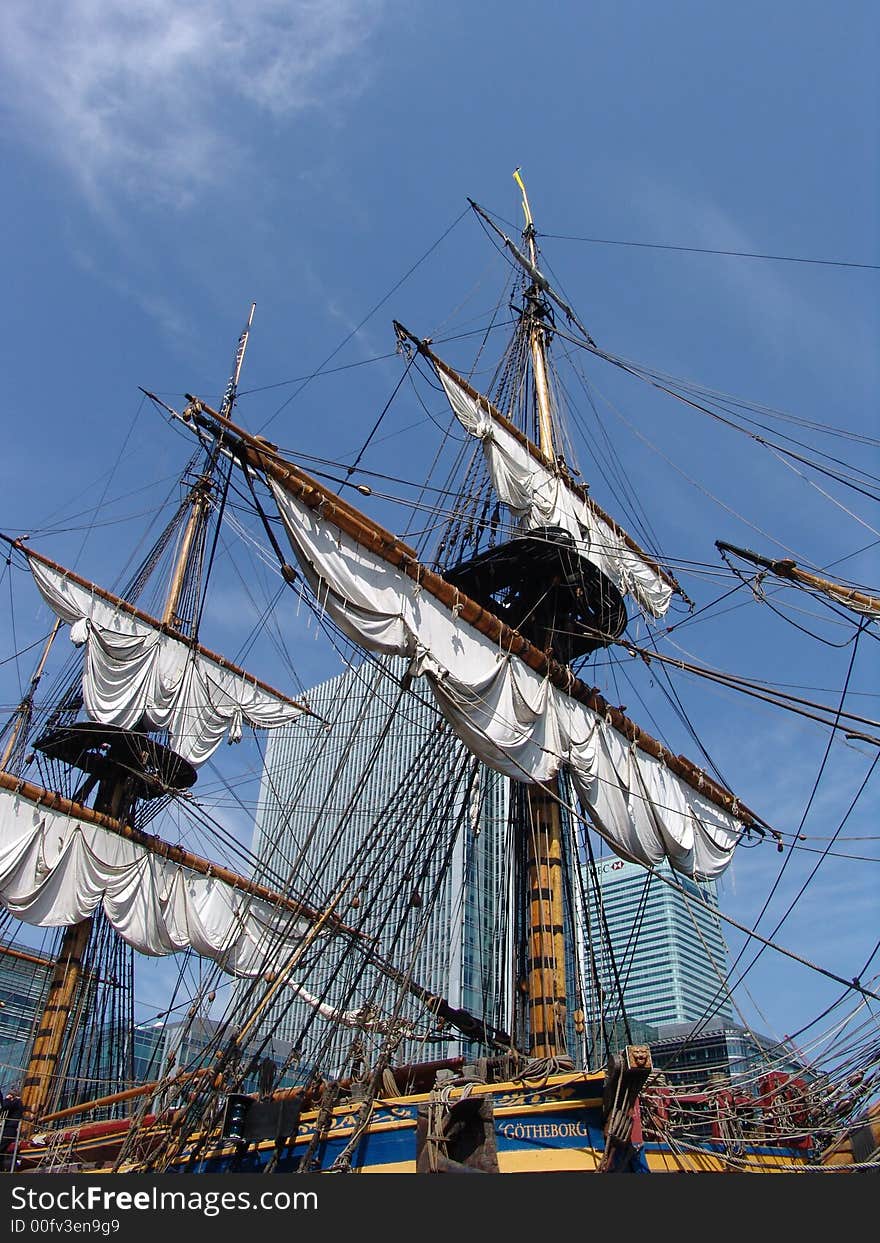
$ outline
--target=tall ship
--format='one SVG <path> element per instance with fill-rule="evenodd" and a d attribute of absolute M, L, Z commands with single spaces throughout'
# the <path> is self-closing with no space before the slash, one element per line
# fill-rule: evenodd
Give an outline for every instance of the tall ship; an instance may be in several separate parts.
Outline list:
<path fill-rule="evenodd" d="M 239 386 L 254 315 L 252 306 L 222 401 L 145 393 L 188 454 L 171 510 L 112 589 L 62 564 L 18 531 L 5 534 L 10 599 L 23 597 L 37 638 L 14 627 L 17 667 L 28 657 L 33 669 L 0 734 L 0 899 L 5 913 L 3 954 L 46 977 L 23 1067 L 3 1141 L 7 1170 L 166 1173 L 804 1172 L 853 1172 L 877 1165 L 880 1136 L 880 989 L 873 955 L 846 973 L 807 958 L 768 922 L 750 927 L 723 915 L 713 889 L 739 851 L 754 851 L 770 892 L 807 835 L 766 796 L 753 808 L 726 781 L 669 679 L 672 670 L 799 719 L 835 738 L 876 753 L 880 723 L 853 709 L 854 680 L 878 637 L 880 591 L 706 532 L 719 574 L 777 612 L 779 647 L 789 642 L 783 600 L 829 614 L 853 652 L 846 688 L 830 702 L 705 664 L 667 636 L 718 604 L 700 595 L 701 577 L 634 534 L 578 463 L 577 428 L 566 416 L 575 393 L 561 366 L 609 365 L 732 427 L 744 409 L 601 349 L 548 271 L 519 169 L 523 229 L 516 235 L 476 202 L 472 214 L 508 261 L 509 284 L 477 331 L 474 370 L 447 362 L 442 345 L 395 320 L 400 369 L 392 397 L 419 412 L 432 445 L 423 476 L 391 453 L 375 466 L 388 408 L 363 412 L 364 446 L 343 460 L 315 459 L 270 441 L 239 415 Z M 690 1084 L 668 1073 L 626 1005 L 626 969 L 612 943 L 601 875 L 610 862 L 638 870 L 688 903 L 696 939 L 725 917 L 747 941 L 732 970 L 718 962 L 718 1011 L 736 1007 L 736 970 L 744 955 L 776 954 L 794 970 L 818 972 L 838 995 L 793 1044 L 768 1042 L 753 1073 Z M 270 585 L 260 627 L 276 641 L 272 668 L 251 668 L 251 639 L 225 655 L 203 637 L 230 528 L 253 564 L 242 590 Z M 305 637 L 332 649 L 345 673 L 325 695 L 304 692 L 295 649 Z M 781 434 L 771 447 L 871 493 L 870 474 Z M 693 750 L 661 734 L 629 667 L 672 705 Z M 160 968 L 166 1002 L 148 1030 L 135 1024 L 134 995 Z M 635 497 L 622 464 L 614 462 L 619 496 L 640 518 L 662 497 Z M 243 783 L 230 742 L 256 755 L 261 780 Z M 282 739 L 296 740 L 297 778 L 284 778 Z M 645 713 L 619 702 L 624 679 Z M 633 913 L 629 932 L 636 961 L 641 918 Z M 840 825 L 816 854 L 844 845 Z M 391 772 L 386 739 L 398 740 Z"/>

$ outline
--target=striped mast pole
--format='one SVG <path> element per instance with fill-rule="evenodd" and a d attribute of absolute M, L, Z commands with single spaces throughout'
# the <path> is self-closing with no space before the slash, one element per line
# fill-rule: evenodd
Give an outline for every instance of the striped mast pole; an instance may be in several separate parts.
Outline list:
<path fill-rule="evenodd" d="M 558 779 L 554 778 L 543 784 L 530 784 L 526 790 L 527 821 L 523 827 L 526 857 L 525 872 L 527 903 L 527 962 L 526 985 L 528 1005 L 529 1054 L 536 1059 L 551 1059 L 566 1055 L 566 1028 L 567 1004 L 563 893 L 563 850 Z M 532 285 L 527 296 L 527 330 L 534 380 L 538 435 L 537 442 L 548 468 L 555 470 L 554 423 L 548 375 L 546 327 L 536 309 L 537 286 Z M 525 224 L 523 235 L 532 269 L 538 270 L 535 230 L 525 188 L 518 168 L 513 175 L 521 191 Z"/>

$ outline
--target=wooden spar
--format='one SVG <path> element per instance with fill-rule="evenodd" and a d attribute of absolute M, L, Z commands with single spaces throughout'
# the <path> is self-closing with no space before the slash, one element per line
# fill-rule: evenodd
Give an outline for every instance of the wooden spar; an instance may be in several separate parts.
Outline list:
<path fill-rule="evenodd" d="M 531 299 L 528 303 L 528 333 L 533 367 L 539 431 L 539 450 L 546 464 L 553 470 L 556 464 L 553 437 L 553 421 L 547 370 L 546 349 L 546 334 L 543 324 L 535 311 L 535 303 Z M 514 175 L 522 193 L 522 203 L 526 225 L 524 234 L 528 247 L 532 269 L 537 271 L 537 250 L 535 242 L 535 230 L 524 185 L 517 169 Z M 535 296 L 537 291 L 533 288 L 531 292 Z"/>
<path fill-rule="evenodd" d="M 83 1113 L 136 1099 L 167 1088 L 173 1090 L 185 1083 L 216 1074 L 216 1067 L 202 1067 L 189 1071 L 181 1070 L 171 1077 L 142 1084 L 135 1087 L 58 1110 L 44 1116 L 42 1122 L 46 1124 L 65 1120 Z M 401 1086 L 406 1084 L 408 1074 L 417 1069 L 431 1081 L 437 1070 L 446 1069 L 460 1071 L 466 1062 L 464 1056 L 421 1063 L 411 1067 L 407 1065 L 392 1067 L 392 1072 Z M 276 1089 L 272 1094 L 272 1099 L 276 1101 L 302 1098 L 305 1105 L 312 1104 L 315 1090 L 300 1086 L 293 1087 Z M 352 1079 L 345 1078 L 341 1080 L 342 1089 L 351 1089 Z"/>
<path fill-rule="evenodd" d="M 52 967 L 54 963 L 54 959 L 25 952 L 14 947 L 8 944 L 0 944 L 0 956 L 9 957 L 43 967 Z"/>
<path fill-rule="evenodd" d="M 324 923 L 330 919 L 336 906 L 351 883 L 349 878 L 340 887 L 328 906 L 313 925 L 306 936 L 293 950 L 264 995 L 241 1026 L 236 1030 L 235 1039 L 238 1044 L 243 1044 L 263 1013 L 282 986 L 288 982 L 291 973 L 319 933 Z"/>
<path fill-rule="evenodd" d="M 365 549 L 397 568 L 503 650 L 514 655 L 560 689 L 595 712 L 643 752 L 653 757 L 708 801 L 732 814 L 747 827 L 761 822 L 754 812 L 684 756 L 674 756 L 660 743 L 574 675 L 570 667 L 552 659 L 500 619 L 418 561 L 416 551 L 279 454 L 274 447 L 225 419 L 199 399 L 187 395 L 190 404 L 182 417 L 212 432 L 222 428 L 227 448 L 238 453 L 246 465 L 260 471 L 308 507 L 318 511 Z"/>
<path fill-rule="evenodd" d="M 595 347 L 595 342 L 587 330 L 577 317 L 573 310 L 554 290 L 547 279 L 539 270 L 533 261 L 523 254 L 511 240 L 497 225 L 489 214 L 470 197 L 468 201 L 472 208 L 502 240 L 516 261 L 531 277 L 537 287 L 562 310 L 570 322 L 578 328 L 589 346 Z M 513 177 L 519 184 L 525 199 L 525 191 L 517 168 Z"/>
<path fill-rule="evenodd" d="M 90 917 L 65 929 L 52 969 L 40 1022 L 35 1033 L 22 1086 L 22 1103 L 28 1119 L 27 1127 L 44 1111 L 54 1088 L 71 1012 L 78 999 L 81 983 L 85 974 L 83 963 L 91 932 L 92 921 Z M 62 624 L 58 617 L 50 634 L 30 685 L 28 699 L 32 700 L 53 644 Z M 27 699 L 21 705 L 15 728 L 0 763 L 0 776 L 8 775 L 3 771 L 13 753 L 16 739 L 25 720 Z"/>
<path fill-rule="evenodd" d="M 79 818 L 142 846 L 153 853 L 203 875 L 212 876 L 244 894 L 308 920 L 314 929 L 317 924 L 325 925 L 336 935 L 347 936 L 366 944 L 371 939 L 332 914 L 332 908 L 319 912 L 295 900 L 159 838 L 147 834 L 91 808 L 79 804 L 11 774 L 0 771 L 0 788 L 21 795 L 36 804 Z M 455 1010 L 444 1000 L 412 980 L 405 978 L 389 964 L 370 955 L 377 968 L 390 978 L 402 983 L 412 995 L 422 1002 L 436 1015 L 467 1031 L 473 1031 L 478 1021 L 463 1011 Z M 510 1042 L 496 1033 L 488 1038 L 500 1048 L 507 1048 Z M 34 958 L 34 962 L 51 966 L 53 961 Z"/>
<path fill-rule="evenodd" d="M 194 1079 L 216 1074 L 215 1068 L 203 1067 L 189 1072 L 180 1072 L 170 1080 L 157 1080 L 102 1097 L 83 1102 L 45 1115 L 41 1118 L 41 1124 L 47 1124 L 63 1120 L 89 1111 L 96 1110 L 143 1097 L 166 1087 L 175 1088 Z"/>
<path fill-rule="evenodd" d="M 210 467 L 196 483 L 191 490 L 188 498 L 192 508 L 171 578 L 166 605 L 163 615 L 163 624 L 171 626 L 180 625 L 177 611 L 184 586 L 192 552 L 196 537 L 208 514 L 210 502 Z M 252 303 L 247 321 L 238 342 L 232 375 L 228 382 L 222 405 L 222 413 L 227 416 L 233 407 L 255 311 L 255 303 Z"/>
<path fill-rule="evenodd" d="M 37 805 L 66 814 L 95 825 L 132 842 L 159 856 L 202 875 L 214 877 L 236 890 L 305 919 L 313 923 L 321 917 L 320 913 L 302 903 L 238 874 L 227 868 L 196 855 L 180 846 L 171 844 L 156 836 L 150 835 L 94 809 L 78 804 L 67 798 L 10 774 L 0 771 L 0 788 L 22 796 Z M 335 932 L 360 938 L 362 934 L 338 920 L 333 920 L 332 925 Z"/>
<path fill-rule="evenodd" d="M 224 415 L 228 415 L 234 404 L 237 394 L 237 390 L 247 345 L 256 307 L 256 303 L 252 303 L 247 322 L 238 343 L 232 376 L 229 380 L 222 404 L 221 411 Z"/>
<path fill-rule="evenodd" d="M 100 812 L 79 804 L 11 774 L 0 771 L 0 788 L 21 795 L 36 804 L 77 817 L 142 846 L 151 852 L 203 875 L 215 877 L 238 891 L 310 921 L 313 930 L 318 923 L 324 924 L 336 935 L 346 936 L 365 944 L 372 939 L 332 914 L 332 909 L 320 912 L 192 853 L 120 822 Z M 479 1022 L 464 1011 L 456 1010 L 447 1002 L 413 980 L 406 978 L 389 964 L 370 954 L 370 959 L 383 974 L 403 985 L 413 995 L 439 1017 L 472 1034 Z M 509 1039 L 496 1032 L 485 1037 L 500 1048 L 509 1048 Z M 52 960 L 33 957 L 33 962 L 51 967 Z"/>
<path fill-rule="evenodd" d="M 494 420 L 522 445 L 536 461 L 546 468 L 549 463 L 541 448 L 503 414 L 482 394 L 431 350 L 426 342 L 419 339 L 397 320 L 393 323 L 398 336 L 411 342 L 421 354 L 428 358 L 432 365 L 451 379 Z M 585 487 L 576 483 L 565 469 L 553 463 L 554 470 L 559 473 L 568 488 L 596 517 L 600 519 L 669 586 L 680 595 L 684 594 L 676 579 L 638 545 L 636 541 L 605 511 L 594 501 Z"/>
<path fill-rule="evenodd" d="M 66 1016 L 74 1002 L 79 983 L 87 973 L 82 965 L 83 942 L 87 942 L 90 921 L 86 920 L 67 929 L 56 959 L 28 953 L 8 945 L 0 945 L 0 955 L 52 970 L 41 1025 L 36 1033 L 22 1090 L 22 1100 L 30 1115 L 35 1115 L 51 1090 L 63 1041 L 63 1029 Z M 61 994 L 69 981 L 64 980 L 67 963 L 72 963 L 76 977 L 70 990 L 69 1006 Z M 48 1029 L 58 1018 L 59 1014 L 63 1014 L 61 1039 L 56 1044 L 54 1039 L 50 1042 Z"/>
<path fill-rule="evenodd" d="M 729 551 L 766 569 L 778 576 L 820 591 L 834 598 L 837 602 L 849 607 L 860 614 L 875 613 L 880 617 L 880 598 L 834 582 L 802 569 L 791 559 L 772 560 L 750 550 L 739 548 L 723 541 L 716 541 L 716 546 L 722 551 Z"/>
<path fill-rule="evenodd" d="M 526 916 L 528 923 L 528 960 L 526 964 L 529 1052 L 534 1059 L 549 1059 L 566 1054 L 567 993 L 563 893 L 563 869 L 564 853 L 558 777 L 543 785 L 533 784 L 526 787 L 528 814 L 523 828 L 525 851 Z M 536 305 L 537 290 L 533 287 L 524 312 L 532 360 L 539 433 L 539 452 L 550 470 L 556 469 L 552 410 L 547 370 L 546 331 Z M 538 270 L 534 226 L 524 185 L 518 171 L 514 175 L 521 190 L 525 225 L 524 235 L 532 268 Z M 546 636 L 548 651 L 550 638 Z"/>
<path fill-rule="evenodd" d="M 162 621 L 164 626 L 173 626 L 180 623 L 177 612 L 184 586 L 191 551 L 198 531 L 208 511 L 209 504 L 208 483 L 203 478 L 192 490 L 190 495 L 192 508 L 172 577 Z"/>
<path fill-rule="evenodd" d="M 534 1058 L 552 1058 L 566 1054 L 566 1021 L 567 995 L 565 959 L 563 891 L 563 847 L 558 778 L 543 785 L 536 784 L 526 787 L 528 814 L 523 830 L 526 852 L 526 875 L 528 935 L 528 960 L 526 966 L 526 982 L 529 1012 L 529 1053 Z"/>
<path fill-rule="evenodd" d="M 197 653 L 224 669 L 271 695 L 281 702 L 300 709 L 306 715 L 315 716 L 307 704 L 291 698 L 172 626 L 161 621 L 133 605 L 44 555 L 36 552 L 20 540 L 9 540 L 10 544 L 28 557 L 50 568 L 129 615 L 191 648 Z"/>
<path fill-rule="evenodd" d="M 161 622 L 54 562 L 30 551 L 19 541 L 8 542 L 114 606 L 190 648 L 200 656 L 281 702 L 313 716 L 310 710 L 205 647 L 179 630 L 178 609 L 199 534 L 209 512 L 211 464 L 188 494 L 191 511 L 170 578 Z M 32 1118 L 46 1109 L 54 1076 L 58 1073 L 64 1040 L 82 977 L 82 959 L 88 945 L 92 918 L 66 929 L 50 985 L 47 1002 L 32 1050 L 25 1081 L 26 1105 Z M 124 817 L 133 817 L 133 801 L 126 777 L 117 770 L 114 776 L 100 782 L 93 812 L 33 786 L 37 798 L 56 807 L 66 803 L 68 814 L 80 814 L 85 821 L 98 816 L 102 827 L 196 872 L 215 877 L 238 890 L 271 903 L 274 909 L 288 910 L 307 917 L 315 928 L 316 914 L 309 909 L 191 853 L 143 833 L 124 823 Z M 225 414 L 232 409 L 255 308 L 252 304 L 245 329 L 239 338 L 233 374 L 227 387 L 223 408 Z M 15 733 L 3 757 L 13 754 Z M 14 790 L 24 793 L 25 783 L 17 783 Z M 323 914 L 317 927 L 328 919 L 329 913 Z"/>

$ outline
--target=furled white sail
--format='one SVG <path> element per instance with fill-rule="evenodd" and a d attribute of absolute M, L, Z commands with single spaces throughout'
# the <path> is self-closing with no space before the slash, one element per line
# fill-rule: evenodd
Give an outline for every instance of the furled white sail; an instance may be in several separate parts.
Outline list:
<path fill-rule="evenodd" d="M 853 593 L 844 587 L 835 587 L 828 590 L 828 594 L 840 603 L 851 609 L 855 612 L 872 620 L 880 626 L 880 611 L 873 604 L 861 601 L 853 598 Z"/>
<path fill-rule="evenodd" d="M 83 681 L 83 701 L 88 714 L 99 723 L 131 729 L 139 726 L 145 717 L 154 728 L 168 730 L 172 749 L 196 767 L 208 760 L 227 734 L 230 743 L 241 739 L 243 720 L 256 727 L 271 728 L 286 724 L 300 715 L 302 709 L 274 695 L 195 648 L 121 608 L 34 557 L 29 557 L 31 572 L 42 595 L 54 612 L 71 626 L 71 641 L 86 648 Z"/>
<path fill-rule="evenodd" d="M 457 616 L 414 580 L 362 546 L 331 522 L 269 481 L 295 554 L 320 604 L 351 639 L 368 650 L 411 657 L 411 672 L 427 676 L 441 709 L 459 737 L 488 766 L 523 782 L 547 782 L 564 765 L 570 773 L 580 801 L 589 808 L 598 829 L 619 854 L 652 867 L 666 857 L 679 872 L 706 879 L 722 873 L 743 828 L 738 820 L 702 796 L 659 761 L 640 750 L 589 707 L 571 697 Z"/>
<path fill-rule="evenodd" d="M 203 875 L 72 813 L 49 808 L 13 791 L 0 788 L 0 903 L 25 923 L 43 927 L 66 926 L 87 919 L 100 905 L 119 936 L 143 955 L 162 956 L 190 948 L 236 976 L 258 976 L 283 962 L 307 931 L 308 923 L 289 911 L 237 889 L 220 877 Z"/>
<path fill-rule="evenodd" d="M 289 987 L 293 993 L 308 1004 L 325 1020 L 347 1027 L 386 1033 L 394 1029 L 396 1019 L 383 1019 L 376 1008 L 368 1005 L 357 1009 L 344 1010 L 324 1002 L 306 990 L 301 984 L 290 982 Z"/>
<path fill-rule="evenodd" d="M 655 567 L 626 542 L 614 528 L 568 485 L 566 481 L 536 458 L 527 446 L 452 377 L 438 366 L 437 373 L 455 415 L 466 431 L 481 442 L 494 488 L 500 500 L 508 506 L 525 531 L 546 526 L 559 526 L 573 537 L 582 556 L 596 566 L 623 594 L 631 594 L 641 607 L 655 617 L 663 616 L 669 608 L 672 588 Z"/>

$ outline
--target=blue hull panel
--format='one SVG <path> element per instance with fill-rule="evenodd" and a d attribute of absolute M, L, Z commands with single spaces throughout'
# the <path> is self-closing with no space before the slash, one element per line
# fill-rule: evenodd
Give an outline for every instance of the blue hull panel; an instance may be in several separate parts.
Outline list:
<path fill-rule="evenodd" d="M 600 1095 L 601 1079 L 577 1075 L 556 1076 L 541 1086 L 512 1084 L 483 1085 L 473 1090 L 473 1096 L 491 1096 L 494 1109 L 494 1131 L 500 1172 L 595 1171 L 605 1149 Z M 422 1095 L 377 1103 L 368 1124 L 347 1160 L 353 1173 L 416 1172 L 418 1108 L 430 1099 Z M 230 1142 L 219 1148 L 212 1143 L 193 1146 L 191 1160 L 183 1159 L 169 1172 L 192 1173 L 261 1173 L 271 1161 L 277 1173 L 297 1172 L 314 1133 L 315 1114 L 302 1117 L 296 1141 L 277 1152 L 274 1143 L 264 1142 L 238 1153 Z M 354 1135 L 358 1105 L 348 1104 L 334 1111 L 332 1123 L 310 1157 L 310 1170 L 327 1171 L 340 1158 Z M 646 1159 L 639 1151 L 629 1165 L 631 1172 L 649 1173 Z"/>

